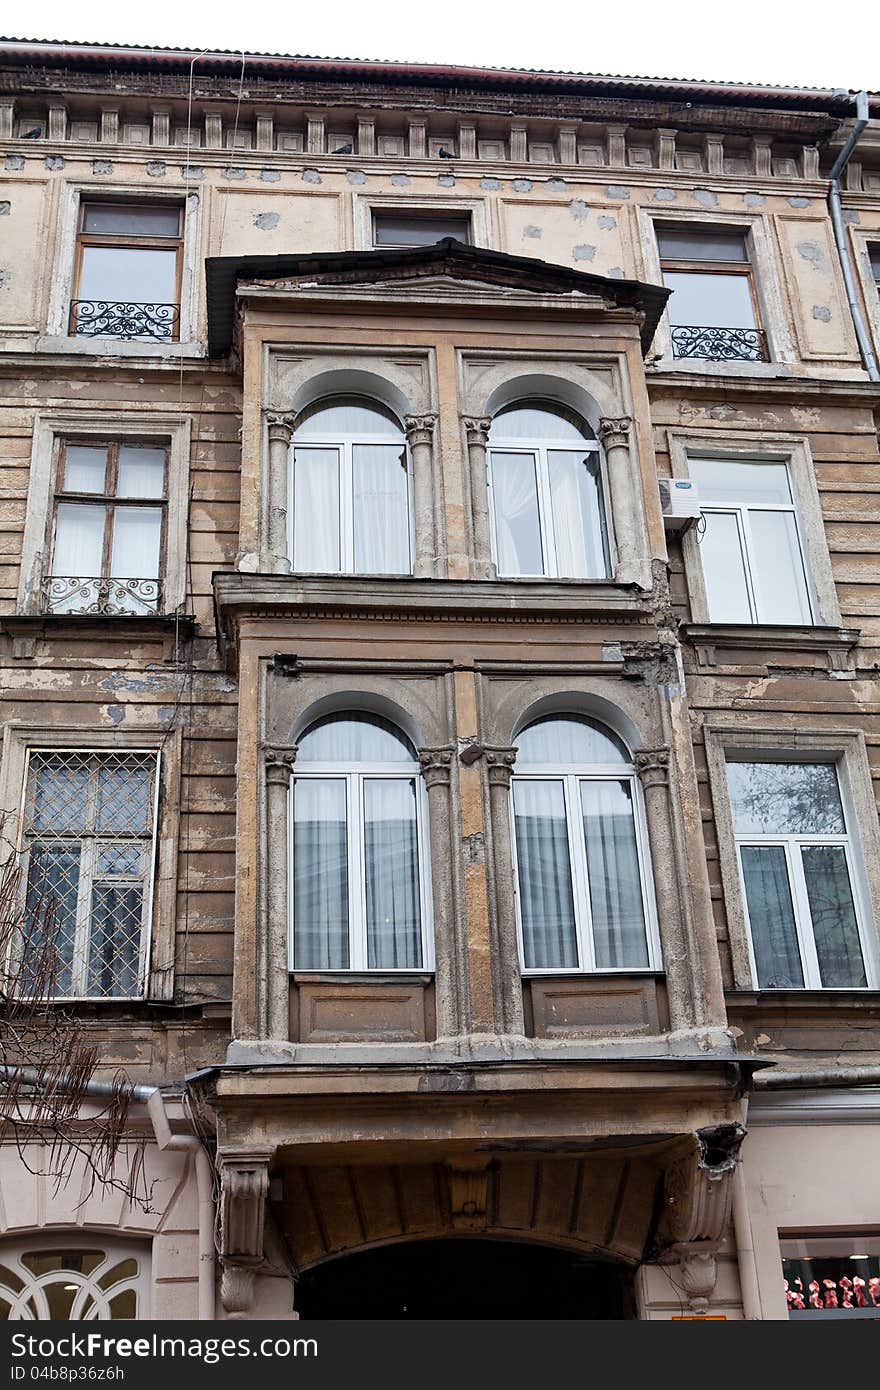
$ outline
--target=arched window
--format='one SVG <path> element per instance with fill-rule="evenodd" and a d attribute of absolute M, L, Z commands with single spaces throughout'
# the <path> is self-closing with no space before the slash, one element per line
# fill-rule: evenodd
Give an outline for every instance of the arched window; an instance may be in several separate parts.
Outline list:
<path fill-rule="evenodd" d="M 546 717 L 528 726 L 517 738 L 518 751 L 512 789 L 522 956 L 525 971 L 644 969 L 656 965 L 651 887 L 640 791 L 629 754 L 621 740 L 607 727 L 586 716 L 568 714 Z"/>
<path fill-rule="evenodd" d="M 574 412 L 556 403 L 522 402 L 503 408 L 493 419 L 489 439 L 489 477 L 493 541 L 499 575 L 574 578 L 604 578 L 610 575 L 610 557 L 599 444 L 589 426 Z"/>
<path fill-rule="evenodd" d="M 299 418 L 293 440 L 293 467 L 290 545 L 293 571 L 299 573 L 405 574 L 411 573 L 410 492 L 406 444 L 401 425 L 391 411 L 377 402 L 362 398 L 338 396 L 326 399 L 306 409 Z"/>
<path fill-rule="evenodd" d="M 148 1259 L 143 1249 L 114 1241 L 107 1245 L 101 1240 L 79 1231 L 76 1246 L 67 1244 L 63 1235 L 36 1235 L 0 1246 L 0 1320 L 128 1320 L 148 1317 Z"/>
<path fill-rule="evenodd" d="M 294 970 L 411 970 L 429 967 L 426 866 L 422 850 L 426 842 L 422 781 L 414 748 L 402 731 L 388 720 L 369 713 L 351 712 L 319 718 L 299 740 L 293 787 L 293 930 L 292 957 Z"/>

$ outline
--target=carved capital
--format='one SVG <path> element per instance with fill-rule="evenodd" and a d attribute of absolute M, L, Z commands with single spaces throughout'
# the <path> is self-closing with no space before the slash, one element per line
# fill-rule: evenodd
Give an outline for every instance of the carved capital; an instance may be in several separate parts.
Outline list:
<path fill-rule="evenodd" d="M 218 1153 L 217 1163 L 220 1179 L 220 1254 L 225 1264 L 254 1268 L 263 1262 L 263 1239 L 265 1204 L 268 1191 L 268 1168 L 275 1148 L 262 1147 Z"/>
<path fill-rule="evenodd" d="M 510 746 L 487 746 L 484 751 L 489 785 L 506 789 L 510 787 L 517 751 L 516 747 Z"/>
<path fill-rule="evenodd" d="M 437 416 L 433 413 L 406 416 L 404 420 L 404 428 L 408 445 L 413 449 L 422 445 L 431 446 L 433 442 Z"/>
<path fill-rule="evenodd" d="M 484 449 L 488 446 L 488 439 L 492 421 L 491 417 L 477 417 L 463 416 L 462 420 L 465 430 L 468 447 L 478 446 Z"/>
<path fill-rule="evenodd" d="M 720 1242 L 729 1224 L 733 1193 L 732 1180 L 745 1131 L 740 1124 L 727 1123 L 698 1130 L 694 1136 L 691 1151 L 670 1164 L 664 1176 L 664 1213 L 662 1231 L 668 1244 L 679 1245 L 697 1242 Z"/>
<path fill-rule="evenodd" d="M 599 421 L 597 432 L 598 437 L 607 451 L 616 448 L 628 448 L 632 421 L 632 417 L 605 417 Z"/>
<path fill-rule="evenodd" d="M 638 749 L 633 756 L 633 762 L 639 777 L 646 788 L 652 786 L 665 786 L 668 782 L 670 753 L 668 748 L 664 747 L 649 749 Z"/>
<path fill-rule="evenodd" d="M 267 784 L 288 786 L 297 754 L 297 745 L 292 745 L 283 747 L 265 746 L 264 751 L 264 759 Z"/>
<path fill-rule="evenodd" d="M 418 750 L 418 757 L 421 771 L 428 789 L 438 785 L 450 783 L 451 772 L 455 751 L 451 745 L 437 747 L 426 747 Z"/>
<path fill-rule="evenodd" d="M 281 442 L 285 445 L 289 444 L 294 432 L 296 423 L 296 417 L 295 413 L 265 412 L 269 442 Z"/>

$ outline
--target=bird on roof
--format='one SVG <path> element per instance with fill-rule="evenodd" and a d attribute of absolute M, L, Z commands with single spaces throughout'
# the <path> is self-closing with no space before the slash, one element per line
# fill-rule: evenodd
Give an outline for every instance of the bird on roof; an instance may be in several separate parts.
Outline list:
<path fill-rule="evenodd" d="M 37 127 L 23 133 L 21 138 L 26 139 L 38 139 L 42 134 L 42 128 Z"/>
<path fill-rule="evenodd" d="M 353 143 L 345 143 L 331 152 L 334 154 L 351 154 L 353 151 Z"/>
<path fill-rule="evenodd" d="M 447 159 L 454 159 L 455 157 L 454 153 L 441 146 L 438 152 L 440 158 Z"/>

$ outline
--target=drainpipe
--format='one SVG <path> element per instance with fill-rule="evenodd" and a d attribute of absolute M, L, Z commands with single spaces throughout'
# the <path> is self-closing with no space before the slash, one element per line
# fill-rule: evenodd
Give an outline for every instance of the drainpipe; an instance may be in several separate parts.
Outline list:
<path fill-rule="evenodd" d="M 732 1178 L 733 1186 L 732 1216 L 742 1300 L 744 1320 L 762 1320 L 762 1310 L 756 1258 L 754 1252 L 745 1173 L 743 1161 L 741 1156 L 735 1166 Z M 746 1125 L 747 1109 L 747 1100 L 742 1102 L 742 1125 Z"/>
<path fill-rule="evenodd" d="M 194 1135 L 175 1135 L 171 1132 L 162 1094 L 158 1087 L 150 1085 L 133 1085 L 127 1089 L 131 1099 L 147 1107 L 157 1145 L 161 1151 L 185 1152 L 193 1155 L 197 1182 L 198 1204 L 199 1265 L 198 1270 L 198 1320 L 215 1321 L 215 1265 L 213 1175 L 212 1167 L 201 1141 Z M 0 1065 L 0 1076 L 15 1075 L 36 1086 L 45 1086 L 45 1077 L 38 1068 Z M 91 1097 L 109 1099 L 118 1093 L 116 1083 L 91 1079 L 85 1086 L 77 1086 L 77 1090 Z M 57 1090 L 70 1090 L 71 1082 L 62 1075 L 57 1084 Z"/>
<path fill-rule="evenodd" d="M 840 196 L 840 177 L 858 141 L 868 122 L 868 92 L 861 92 L 856 97 L 856 119 L 852 130 L 833 166 L 829 176 L 828 202 L 834 234 L 849 305 L 863 363 L 871 381 L 880 382 L 880 371 L 860 306 L 852 263 L 844 225 Z"/>
<path fill-rule="evenodd" d="M 803 1089 L 861 1087 L 880 1085 L 880 1065 L 870 1065 L 821 1071 L 789 1071 L 772 1069 L 755 1073 L 752 1083 L 756 1091 Z"/>

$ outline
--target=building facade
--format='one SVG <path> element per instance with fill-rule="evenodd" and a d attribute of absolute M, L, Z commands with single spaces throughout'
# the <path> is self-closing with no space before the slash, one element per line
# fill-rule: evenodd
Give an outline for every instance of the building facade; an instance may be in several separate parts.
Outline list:
<path fill-rule="evenodd" d="M 1 1151 L 0 1313 L 9 1317 L 876 1317 L 880 1302 L 880 843 L 874 787 L 878 763 L 880 103 L 829 92 L 11 41 L 0 45 L 0 426 L 3 478 L 0 622 L 4 723 L 0 800 L 25 872 L 20 949 L 33 948 L 36 898 L 54 902 L 59 996 L 101 1052 L 140 1085 L 125 1156 L 143 1145 L 149 1200 L 90 1186 L 85 1168 L 61 1191 L 10 1142 Z"/>

